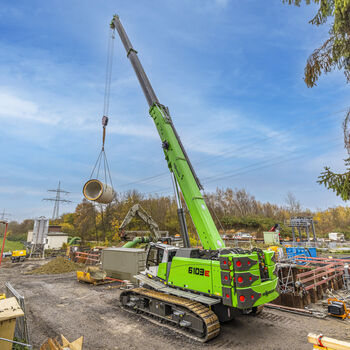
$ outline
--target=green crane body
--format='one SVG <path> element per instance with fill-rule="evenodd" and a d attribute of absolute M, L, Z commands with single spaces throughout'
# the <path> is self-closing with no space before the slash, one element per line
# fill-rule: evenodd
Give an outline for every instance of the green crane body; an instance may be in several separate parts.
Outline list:
<path fill-rule="evenodd" d="M 210 249 L 214 250 L 224 248 L 225 244 L 220 236 L 213 220 L 192 173 L 172 126 L 173 124 L 168 110 L 156 102 L 150 109 L 149 113 L 153 119 L 161 139 L 165 156 L 169 169 L 175 176 L 180 187 L 192 219 L 204 249 Z"/>
<path fill-rule="evenodd" d="M 167 107 L 160 104 L 137 56 L 137 52 L 132 46 L 117 15 L 115 15 L 111 23 L 111 28 L 117 30 L 140 83 L 150 108 L 149 112 L 154 122 L 162 142 L 163 149 L 170 172 L 174 174 L 176 181 L 179 185 L 188 209 L 204 250 L 193 248 L 179 248 L 163 244 L 150 244 L 146 266 L 146 273 L 149 278 L 159 281 L 168 286 L 207 296 L 221 299 L 220 303 L 225 310 L 239 309 L 244 310 L 252 309 L 271 301 L 278 297 L 277 286 L 278 279 L 275 273 L 276 264 L 274 260 L 274 252 L 263 250 L 244 251 L 225 247 L 200 191 L 201 185 L 194 171 L 174 126 Z M 219 316 L 219 320 L 230 320 L 231 316 Z"/>

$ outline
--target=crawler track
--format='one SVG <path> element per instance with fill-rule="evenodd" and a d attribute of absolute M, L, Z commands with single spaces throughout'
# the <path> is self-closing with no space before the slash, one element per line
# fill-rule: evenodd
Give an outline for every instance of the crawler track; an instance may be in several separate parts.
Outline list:
<path fill-rule="evenodd" d="M 216 314 L 203 304 L 184 298 L 171 295 L 145 288 L 136 288 L 123 291 L 120 296 L 120 300 L 123 308 L 129 312 L 137 314 L 154 323 L 177 332 L 197 341 L 204 342 L 216 337 L 220 332 L 220 324 Z"/>

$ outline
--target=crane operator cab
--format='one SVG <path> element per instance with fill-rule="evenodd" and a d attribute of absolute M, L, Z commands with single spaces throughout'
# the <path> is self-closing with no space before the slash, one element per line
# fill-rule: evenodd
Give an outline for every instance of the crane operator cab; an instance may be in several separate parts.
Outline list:
<path fill-rule="evenodd" d="M 163 280 L 167 280 L 169 276 L 171 264 L 172 260 L 176 254 L 178 248 L 174 246 L 169 245 L 162 243 L 150 243 L 146 263 L 146 273 L 154 278 L 158 278 Z"/>

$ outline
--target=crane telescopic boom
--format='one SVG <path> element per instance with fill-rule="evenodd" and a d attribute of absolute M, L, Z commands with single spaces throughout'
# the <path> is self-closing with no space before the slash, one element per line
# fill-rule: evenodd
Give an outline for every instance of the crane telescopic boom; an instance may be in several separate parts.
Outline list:
<path fill-rule="evenodd" d="M 194 224 L 204 249 L 213 250 L 221 249 L 226 246 L 220 236 L 202 195 L 200 191 L 203 188 L 194 170 L 172 121 L 168 108 L 159 103 L 158 99 L 142 66 L 137 55 L 137 51 L 133 47 L 124 29 L 118 16 L 115 15 L 111 23 L 111 28 L 117 30 L 140 84 L 147 101 L 150 108 L 149 112 L 154 121 L 162 142 L 162 146 L 169 169 L 175 178 L 175 185 L 179 184 L 182 193 Z M 182 208 L 179 208 L 179 218 L 182 231 L 186 231 L 186 227 Z M 183 233 L 185 246 L 189 246 L 187 232 Z"/>

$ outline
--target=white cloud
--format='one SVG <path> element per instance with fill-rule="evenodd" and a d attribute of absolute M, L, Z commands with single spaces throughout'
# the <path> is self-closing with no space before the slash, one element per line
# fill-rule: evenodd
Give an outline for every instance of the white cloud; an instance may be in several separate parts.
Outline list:
<path fill-rule="evenodd" d="M 35 102 L 23 99 L 11 93 L 0 91 L 0 118 L 22 119 L 34 121 L 47 124 L 55 124 L 57 120 L 53 118 L 47 119 L 40 115 L 39 106 Z"/>
<path fill-rule="evenodd" d="M 43 195 L 45 191 L 33 189 L 32 187 L 16 186 L 0 186 L 0 193 L 3 194 L 8 194 L 13 195 L 17 194 L 23 196 L 41 196 Z"/>
<path fill-rule="evenodd" d="M 19 120 L 37 123 L 37 124 L 60 125 L 61 128 L 71 128 L 73 124 L 80 127 L 74 129 L 78 132 L 89 130 L 96 130 L 96 123 L 93 116 L 88 112 L 81 111 L 87 107 L 80 108 L 78 113 L 79 106 L 71 105 L 65 107 L 59 106 L 59 102 L 53 104 L 49 107 L 42 104 L 23 98 L 16 94 L 11 92 L 5 92 L 3 87 L 0 91 L 0 118 L 10 121 Z M 150 125 L 146 125 L 121 122 L 116 117 L 108 128 L 108 132 L 114 134 L 135 136 L 137 137 L 158 138 L 155 128 Z M 58 109 L 62 109 L 60 113 L 56 113 Z M 57 96 L 57 101 L 59 101 L 59 95 Z"/>

